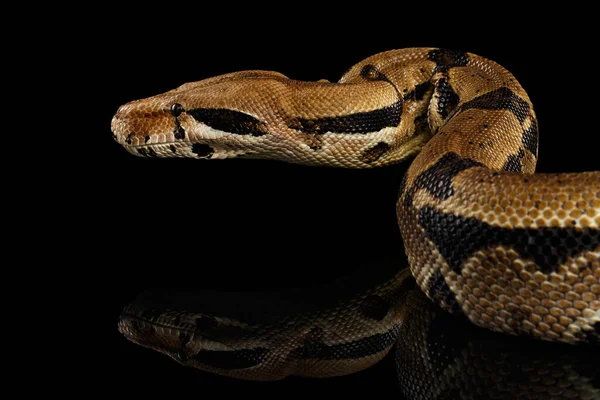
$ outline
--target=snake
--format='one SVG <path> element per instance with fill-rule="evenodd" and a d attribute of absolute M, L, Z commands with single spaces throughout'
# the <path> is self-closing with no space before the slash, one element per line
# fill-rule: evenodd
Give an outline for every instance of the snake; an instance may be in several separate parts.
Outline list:
<path fill-rule="evenodd" d="M 342 301 L 344 283 L 327 289 L 328 294 L 339 290 L 340 300 L 314 310 L 260 312 L 270 303 L 286 303 L 280 298 L 256 302 L 240 301 L 235 312 L 220 314 L 211 310 L 211 301 L 199 300 L 194 293 L 163 292 L 163 303 L 146 294 L 123 309 L 118 328 L 130 340 L 165 353 L 181 363 L 220 374 L 253 380 L 275 380 L 291 375 L 320 377 L 342 375 L 365 369 L 382 359 L 397 341 L 407 313 L 404 304 L 413 287 L 446 312 L 468 320 L 472 325 L 507 336 L 524 337 L 535 341 L 587 346 L 597 346 L 600 336 L 600 170 L 571 173 L 534 173 L 538 155 L 538 123 L 529 95 L 510 72 L 495 62 L 467 51 L 438 48 L 408 48 L 378 53 L 352 66 L 337 82 L 293 80 L 277 72 L 253 70 L 230 73 L 186 84 L 165 93 L 127 103 L 119 108 L 110 123 L 114 139 L 133 155 L 148 158 L 226 159 L 235 157 L 269 159 L 307 165 L 352 168 L 372 168 L 412 160 L 401 182 L 396 204 L 397 219 L 410 268 L 387 276 L 384 282 Z"/>

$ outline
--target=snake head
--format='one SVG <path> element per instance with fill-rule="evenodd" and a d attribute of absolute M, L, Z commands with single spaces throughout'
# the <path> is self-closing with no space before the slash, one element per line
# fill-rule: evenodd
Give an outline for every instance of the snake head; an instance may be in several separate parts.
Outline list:
<path fill-rule="evenodd" d="M 281 79 L 282 75 L 273 72 L 253 71 L 246 71 L 219 76 L 194 83 L 188 83 L 166 93 L 128 103 L 120 107 L 113 118 L 111 126 L 114 138 L 132 154 L 147 157 L 180 157 L 213 159 L 267 153 L 270 143 L 277 140 L 276 135 L 268 128 L 277 126 L 275 113 L 278 108 L 269 106 L 266 99 L 271 98 L 274 91 L 279 84 L 277 78 Z"/>

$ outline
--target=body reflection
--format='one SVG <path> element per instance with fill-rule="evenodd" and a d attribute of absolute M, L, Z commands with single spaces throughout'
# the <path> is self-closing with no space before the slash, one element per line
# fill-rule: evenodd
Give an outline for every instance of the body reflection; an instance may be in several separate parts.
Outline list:
<path fill-rule="evenodd" d="M 597 371 L 597 347 L 555 344 L 494 333 L 474 326 L 464 319 L 451 316 L 432 304 L 418 288 L 408 269 L 399 271 L 361 271 L 324 287 L 271 293 L 231 293 L 200 291 L 188 289 L 149 289 L 124 308 L 119 321 L 119 330 L 132 342 L 166 354 L 181 364 L 221 375 L 250 380 L 278 380 L 289 376 L 328 377 L 346 375 L 368 368 L 383 358 L 396 345 L 395 357 L 400 391 L 408 399 L 512 399 L 519 398 L 600 399 L 600 375 Z"/>
<path fill-rule="evenodd" d="M 527 338 L 500 334 L 476 327 L 463 318 L 451 316 L 429 301 L 423 293 L 416 290 L 407 295 L 405 319 L 396 349 L 396 364 L 401 390 L 408 399 L 600 399 L 600 371 L 598 367 L 598 349 L 593 346 L 578 346 L 540 341 Z"/>
<path fill-rule="evenodd" d="M 409 270 L 376 272 L 362 271 L 325 286 L 303 290 L 289 290 L 276 293 L 230 293 L 167 289 L 152 289 L 143 293 L 131 304 L 125 307 L 119 321 L 119 330 L 131 341 L 164 353 L 183 364 L 219 374 L 242 379 L 259 380 L 278 380 L 289 376 L 328 377 L 345 375 L 368 368 L 383 358 L 397 341 L 404 310 L 404 296 L 416 286 Z"/>

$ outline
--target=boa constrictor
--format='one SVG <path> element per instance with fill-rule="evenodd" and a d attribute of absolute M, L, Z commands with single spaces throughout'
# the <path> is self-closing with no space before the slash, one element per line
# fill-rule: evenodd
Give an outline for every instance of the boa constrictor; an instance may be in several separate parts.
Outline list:
<path fill-rule="evenodd" d="M 310 165 L 367 168 L 391 164 L 415 155 L 401 185 L 397 206 L 397 217 L 413 277 L 424 294 L 447 311 L 465 316 L 474 324 L 498 332 L 572 344 L 598 342 L 600 325 L 600 172 L 561 174 L 533 174 L 538 154 L 538 123 L 529 97 L 511 73 L 492 61 L 470 53 L 442 49 L 412 48 L 379 53 L 351 67 L 337 83 L 294 81 L 276 72 L 250 71 L 232 73 L 184 85 L 163 94 L 121 105 L 111 122 L 114 139 L 134 155 L 146 157 L 187 157 L 212 160 L 236 157 L 275 159 Z M 396 339 L 403 310 L 398 304 L 410 279 L 401 272 L 387 282 L 357 297 L 343 312 L 333 306 L 312 317 L 310 326 L 302 322 L 307 314 L 275 315 L 277 322 L 251 325 L 247 321 L 203 312 L 148 309 L 135 303 L 125 309 L 118 327 L 132 340 L 158 349 L 187 364 L 228 375 L 252 379 L 277 379 L 291 374 L 314 376 L 338 375 L 368 367 L 385 355 Z M 368 336 L 340 339 L 340 332 L 352 324 L 361 325 Z"/>

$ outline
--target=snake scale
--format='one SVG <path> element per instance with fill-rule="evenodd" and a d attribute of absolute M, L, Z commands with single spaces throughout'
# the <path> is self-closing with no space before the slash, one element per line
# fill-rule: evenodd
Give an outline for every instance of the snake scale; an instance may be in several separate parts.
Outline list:
<path fill-rule="evenodd" d="M 296 81 L 276 72 L 250 71 L 231 73 L 183 85 L 166 93 L 120 106 L 112 121 L 113 138 L 135 156 L 217 159 L 236 157 L 273 159 L 309 165 L 362 168 L 388 165 L 415 156 L 402 181 L 397 202 L 397 218 L 413 278 L 427 297 L 452 314 L 463 315 L 474 324 L 497 332 L 571 344 L 597 344 L 600 333 L 600 171 L 562 174 L 534 174 L 538 153 L 538 125 L 530 98 L 510 72 L 494 62 L 474 54 L 438 48 L 411 48 L 378 53 L 351 67 L 337 83 Z M 381 359 L 398 339 L 406 289 L 413 284 L 410 274 L 403 272 L 355 298 L 342 310 L 333 305 L 316 314 L 275 315 L 253 326 L 245 320 L 198 310 L 177 311 L 181 296 L 173 296 L 170 309 L 159 311 L 148 294 L 125 308 L 118 327 L 131 340 L 166 353 L 186 365 L 240 378 L 270 380 L 290 375 L 319 376 L 341 375 L 366 368 Z M 352 331 L 343 337 L 344 329 Z"/>

